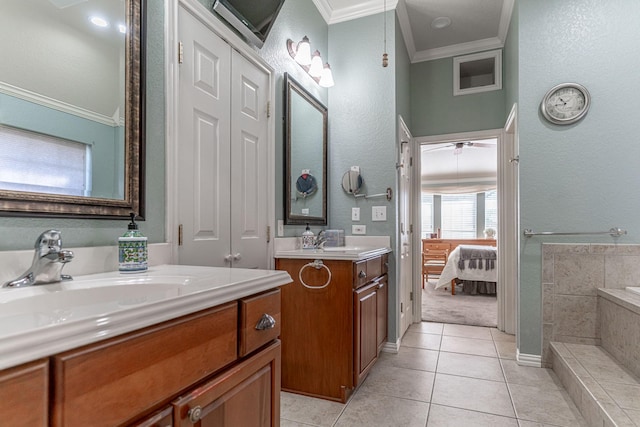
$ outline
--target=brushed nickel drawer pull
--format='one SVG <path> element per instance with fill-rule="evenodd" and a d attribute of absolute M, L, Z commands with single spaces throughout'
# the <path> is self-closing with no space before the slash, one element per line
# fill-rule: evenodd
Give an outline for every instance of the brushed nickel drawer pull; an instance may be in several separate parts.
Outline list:
<path fill-rule="evenodd" d="M 255 327 L 256 330 L 266 330 L 275 328 L 276 325 L 276 321 L 271 315 L 264 313 L 258 322 Z"/>
<path fill-rule="evenodd" d="M 191 423 L 197 423 L 200 419 L 202 415 L 202 409 L 199 405 L 189 410 L 187 414 Z"/>
<path fill-rule="evenodd" d="M 364 271 L 360 271 L 358 275 L 359 278 L 364 278 L 366 277 L 366 273 Z"/>

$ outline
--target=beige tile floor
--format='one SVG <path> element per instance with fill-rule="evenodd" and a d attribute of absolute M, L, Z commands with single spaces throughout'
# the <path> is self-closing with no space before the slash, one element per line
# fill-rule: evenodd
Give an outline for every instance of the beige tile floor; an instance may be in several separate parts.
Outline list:
<path fill-rule="evenodd" d="M 405 335 L 398 354 L 383 353 L 369 375 L 345 405 L 339 403 L 283 392 L 281 398 L 281 427 L 335 426 L 354 427 L 392 426 L 397 427 L 516 427 L 587 426 L 554 372 L 548 369 L 519 366 L 515 361 L 515 338 L 492 328 L 424 322 L 412 325 Z"/>

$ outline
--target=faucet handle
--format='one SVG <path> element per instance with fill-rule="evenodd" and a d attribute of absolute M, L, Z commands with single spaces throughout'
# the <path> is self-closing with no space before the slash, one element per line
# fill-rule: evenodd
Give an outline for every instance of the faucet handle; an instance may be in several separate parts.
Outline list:
<path fill-rule="evenodd" d="M 36 240 L 34 247 L 38 256 L 42 257 L 52 253 L 59 253 L 62 249 L 61 232 L 57 230 L 52 229 L 43 232 Z"/>

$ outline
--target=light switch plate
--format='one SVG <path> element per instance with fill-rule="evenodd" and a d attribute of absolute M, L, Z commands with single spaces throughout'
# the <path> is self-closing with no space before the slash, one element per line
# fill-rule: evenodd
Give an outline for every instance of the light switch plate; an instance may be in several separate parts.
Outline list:
<path fill-rule="evenodd" d="M 301 210 L 301 214 L 304 215 L 309 215 L 309 208 L 302 208 Z"/>
<path fill-rule="evenodd" d="M 372 221 L 386 221 L 387 217 L 386 214 L 386 206 L 373 206 L 372 209 Z"/>
<path fill-rule="evenodd" d="M 355 235 L 362 235 L 366 234 L 366 226 L 364 225 L 352 225 L 352 234 Z"/>
<path fill-rule="evenodd" d="M 352 207 L 352 221 L 359 221 L 360 219 L 360 208 L 358 207 Z"/>
<path fill-rule="evenodd" d="M 284 235 L 284 221 L 282 220 L 278 220 L 277 223 L 277 232 L 279 237 L 285 236 Z"/>

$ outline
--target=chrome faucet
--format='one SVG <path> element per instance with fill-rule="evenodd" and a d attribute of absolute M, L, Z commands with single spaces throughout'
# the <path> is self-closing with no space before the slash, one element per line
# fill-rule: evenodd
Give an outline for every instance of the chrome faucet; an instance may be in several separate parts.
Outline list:
<path fill-rule="evenodd" d="M 314 243 L 314 249 L 322 249 L 326 241 L 326 237 L 324 235 L 324 230 L 321 230 L 317 235 L 315 238 Z"/>
<path fill-rule="evenodd" d="M 53 230 L 47 230 L 38 237 L 35 243 L 35 252 L 31 267 L 26 272 L 16 279 L 5 283 L 2 287 L 20 287 L 57 282 L 64 280 L 72 280 L 72 276 L 60 274 L 64 265 L 72 260 L 74 255 L 72 251 L 62 250 L 61 231 Z"/>

